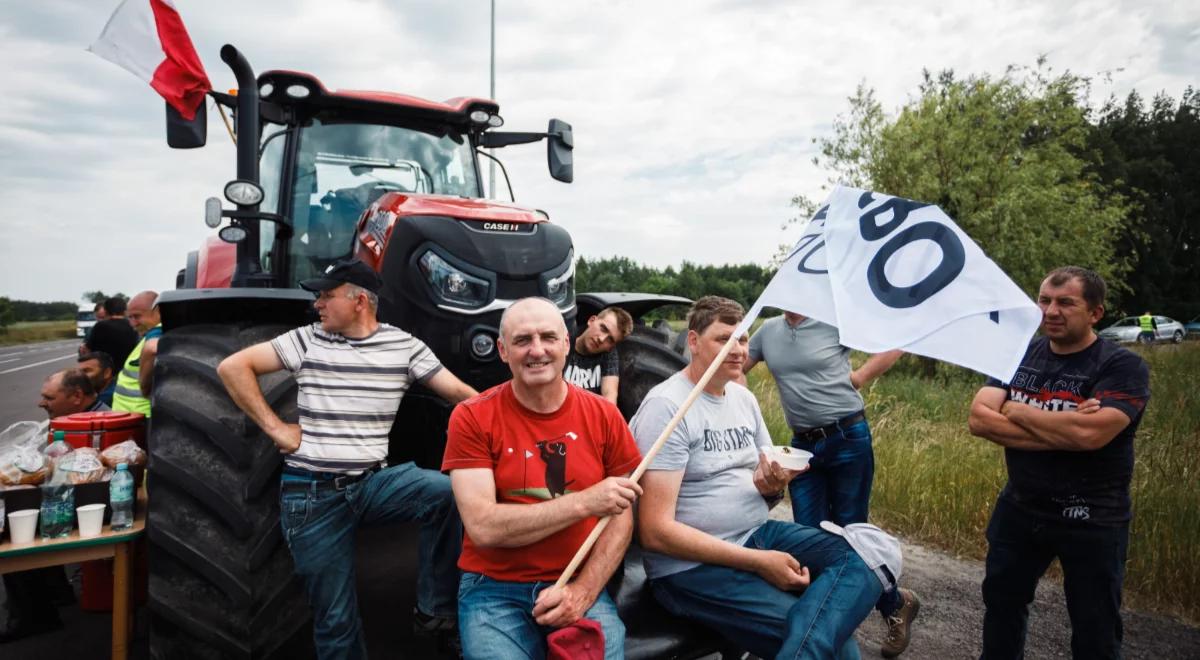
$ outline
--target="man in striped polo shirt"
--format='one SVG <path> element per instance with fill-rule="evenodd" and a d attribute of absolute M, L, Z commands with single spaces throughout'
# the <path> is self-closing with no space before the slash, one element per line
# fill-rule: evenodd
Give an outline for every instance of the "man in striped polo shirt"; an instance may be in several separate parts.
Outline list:
<path fill-rule="evenodd" d="M 416 623 L 427 626 L 440 620 L 447 627 L 455 620 L 461 529 L 448 478 L 438 471 L 421 469 L 411 462 L 385 468 L 389 432 L 404 393 L 415 380 L 453 404 L 477 393 L 448 371 L 424 343 L 406 332 L 375 319 L 381 280 L 373 270 L 357 260 L 343 260 L 331 265 L 321 277 L 303 281 L 301 286 L 318 294 L 315 304 L 321 322 L 292 330 L 272 340 L 249 347 L 225 359 L 217 369 L 236 404 L 263 429 L 286 457 L 281 486 L 281 524 L 299 576 L 303 579 L 314 618 L 314 636 L 319 658 L 365 658 L 365 641 L 358 612 L 354 576 L 354 533 L 358 524 L 421 520 Z M 299 424 L 284 423 L 265 401 L 256 377 L 286 368 L 298 381 Z"/>

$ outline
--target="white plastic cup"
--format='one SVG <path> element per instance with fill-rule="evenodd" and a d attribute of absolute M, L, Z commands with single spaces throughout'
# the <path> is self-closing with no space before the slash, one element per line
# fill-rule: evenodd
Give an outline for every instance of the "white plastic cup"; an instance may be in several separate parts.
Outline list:
<path fill-rule="evenodd" d="M 34 539 L 35 532 L 37 528 L 37 522 L 39 513 L 39 509 L 26 509 L 8 513 L 8 520 L 11 540 L 14 544 L 31 543 Z"/>
<path fill-rule="evenodd" d="M 78 519 L 79 538 L 88 538 L 97 536 L 101 533 L 103 526 L 103 521 L 106 504 L 102 503 L 95 503 L 76 508 Z"/>

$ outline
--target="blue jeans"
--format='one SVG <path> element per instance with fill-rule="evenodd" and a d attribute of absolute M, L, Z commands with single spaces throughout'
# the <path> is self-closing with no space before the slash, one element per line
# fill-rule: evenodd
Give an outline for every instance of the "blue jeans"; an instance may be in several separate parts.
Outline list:
<path fill-rule="evenodd" d="M 290 486 L 281 491 L 280 515 L 283 534 L 294 560 L 295 572 L 303 580 L 312 612 L 315 644 L 319 658 L 366 658 L 366 646 L 357 604 L 354 561 L 356 528 L 361 524 L 422 521 L 418 550 L 420 568 L 417 578 L 417 607 L 424 613 L 454 618 L 458 571 L 456 566 L 461 547 L 461 524 L 452 495 L 449 478 L 440 472 L 418 468 L 412 462 L 386 468 L 340 490 L 327 487 L 316 488 L 317 481 L 285 473 L 283 482 L 309 484 L 303 491 Z"/>
<path fill-rule="evenodd" d="M 650 581 L 655 598 L 672 614 L 699 622 L 717 631 L 732 643 L 760 657 L 826 659 L 836 657 L 852 660 L 860 657 L 853 633 L 878 599 L 882 588 L 879 580 L 842 537 L 824 531 L 786 522 L 769 520 L 748 538 L 745 547 L 788 552 L 809 569 L 812 582 L 803 593 L 781 591 L 754 573 L 717 565 L 703 565 Z"/>
<path fill-rule="evenodd" d="M 531 660 L 540 660 L 546 656 L 546 636 L 555 629 L 537 624 L 532 613 L 538 594 L 553 584 L 549 582 L 524 583 L 499 581 L 480 574 L 466 572 L 462 575 L 458 593 L 459 629 L 463 655 L 466 660 L 495 658 L 507 660 L 525 658 Z M 604 636 L 606 660 L 621 660 L 624 656 L 625 627 L 619 617 L 615 603 L 604 590 L 583 616 L 600 624 Z"/>
<path fill-rule="evenodd" d="M 988 550 L 982 591 L 985 606 L 982 659 L 1023 659 L 1029 605 L 1032 601 L 1037 583 L 1054 557 L 1058 558 L 1063 569 L 1065 598 L 1072 629 L 1071 642 L 1072 654 L 1075 659 L 1119 659 L 1123 632 L 1120 613 L 1121 593 L 1128 540 L 1128 526 L 1108 527 L 1059 523 L 1032 516 L 1005 500 L 998 500 L 987 529 Z"/>
<path fill-rule="evenodd" d="M 817 527 L 822 520 L 829 520 L 841 526 L 867 522 L 874 469 L 872 437 L 868 423 L 865 419 L 857 423 L 840 429 L 823 439 L 803 443 L 794 436 L 790 446 L 811 452 L 810 469 L 790 482 L 789 487 L 794 521 L 804 526 Z M 876 608 L 885 616 L 891 616 L 902 604 L 899 591 L 894 589 L 882 595 Z"/>
<path fill-rule="evenodd" d="M 839 525 L 867 522 L 874 467 L 872 436 L 866 419 L 839 430 L 823 439 L 805 442 L 794 437 L 790 446 L 813 453 L 809 470 L 792 480 L 789 485 L 794 521 L 802 525 L 816 528 L 822 520 L 829 520 Z"/>

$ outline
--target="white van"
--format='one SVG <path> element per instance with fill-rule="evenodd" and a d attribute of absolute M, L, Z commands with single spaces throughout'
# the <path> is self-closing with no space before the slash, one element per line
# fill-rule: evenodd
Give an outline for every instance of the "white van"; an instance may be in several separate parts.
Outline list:
<path fill-rule="evenodd" d="M 86 337 L 89 329 L 94 326 L 97 320 L 95 315 L 94 304 L 84 305 L 80 304 L 78 308 L 76 319 L 77 337 L 82 338 Z"/>

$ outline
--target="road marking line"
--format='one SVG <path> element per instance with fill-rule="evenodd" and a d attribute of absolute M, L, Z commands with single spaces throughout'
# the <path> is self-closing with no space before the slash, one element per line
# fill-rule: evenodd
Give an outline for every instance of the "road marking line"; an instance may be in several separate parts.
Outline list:
<path fill-rule="evenodd" d="M 69 358 L 78 357 L 75 353 L 65 355 L 18 367 L 11 368 L 0 372 L 0 375 L 3 375 L 39 366 Z"/>
<path fill-rule="evenodd" d="M 63 346 L 75 343 L 73 340 L 62 340 L 60 341 L 51 342 L 52 345 L 47 347 L 35 348 L 28 348 L 20 350 L 8 351 L 0 350 L 0 357 L 5 357 L 30 353 L 43 352 L 49 350 L 56 350 L 62 348 Z"/>
<path fill-rule="evenodd" d="M 19 360 L 22 358 L 13 358 L 5 360 L 0 360 L 0 364 Z"/>

